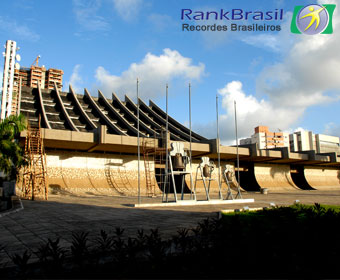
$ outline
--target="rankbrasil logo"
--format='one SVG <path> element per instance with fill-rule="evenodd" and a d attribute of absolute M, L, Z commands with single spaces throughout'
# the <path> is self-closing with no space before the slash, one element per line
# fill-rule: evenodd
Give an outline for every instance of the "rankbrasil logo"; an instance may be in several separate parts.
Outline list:
<path fill-rule="evenodd" d="M 291 24 L 291 33 L 301 34 L 301 33 L 309 35 L 322 34 L 333 34 L 332 18 L 334 10 L 337 5 L 331 4 L 326 4 L 322 5 L 314 4 L 304 6 L 295 6 Z"/>

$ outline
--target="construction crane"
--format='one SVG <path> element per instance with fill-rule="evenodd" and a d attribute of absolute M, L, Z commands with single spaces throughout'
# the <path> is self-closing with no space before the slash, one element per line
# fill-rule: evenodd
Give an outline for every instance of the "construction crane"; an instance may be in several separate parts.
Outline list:
<path fill-rule="evenodd" d="M 31 66 L 35 66 L 38 67 L 38 63 L 41 56 L 39 54 L 36 59 L 34 61 Z"/>

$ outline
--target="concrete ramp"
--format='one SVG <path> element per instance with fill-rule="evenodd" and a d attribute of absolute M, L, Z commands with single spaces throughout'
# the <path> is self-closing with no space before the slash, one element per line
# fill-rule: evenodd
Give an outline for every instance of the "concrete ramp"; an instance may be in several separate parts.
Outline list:
<path fill-rule="evenodd" d="M 290 173 L 290 165 L 268 164 L 255 164 L 254 169 L 255 177 L 257 182 L 261 188 L 267 188 L 271 191 L 283 191 L 300 190 L 294 183 Z"/>
<path fill-rule="evenodd" d="M 319 190 L 340 190 L 340 170 L 335 168 L 309 167 L 305 167 L 304 170 L 305 179 L 312 188 Z"/>

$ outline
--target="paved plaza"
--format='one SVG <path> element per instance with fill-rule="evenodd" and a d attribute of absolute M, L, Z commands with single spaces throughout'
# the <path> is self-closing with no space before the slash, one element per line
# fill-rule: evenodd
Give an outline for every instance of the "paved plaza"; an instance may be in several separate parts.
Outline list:
<path fill-rule="evenodd" d="M 196 226 L 198 222 L 206 218 L 216 218 L 221 210 L 234 209 L 240 209 L 244 207 L 255 208 L 269 206 L 271 202 L 280 205 L 291 205 L 297 200 L 305 204 L 312 204 L 316 203 L 336 205 L 340 205 L 340 190 L 335 191 L 301 191 L 281 193 L 270 193 L 266 195 L 258 193 L 244 193 L 242 198 L 255 198 L 255 203 L 243 204 L 209 205 L 169 207 L 134 208 L 130 206 L 138 202 L 137 197 L 124 197 L 90 196 L 86 197 L 72 196 L 50 196 L 48 201 L 32 201 L 22 200 L 23 209 L 17 206 L 12 213 L 0 214 L 0 245 L 5 246 L 5 251 L 0 252 L 0 266 L 12 264 L 8 256 L 28 250 L 32 253 L 32 262 L 35 257 L 32 251 L 49 238 L 53 240 L 59 237 L 63 246 L 69 247 L 72 239 L 72 232 L 79 231 L 90 231 L 90 237 L 98 234 L 102 228 L 108 232 L 113 232 L 116 227 L 121 227 L 125 229 L 124 236 L 134 236 L 138 229 L 148 230 L 158 228 L 164 238 L 169 237 L 176 233 L 179 228 L 191 228 Z M 142 197 L 141 203 L 161 202 L 161 198 L 148 198 Z"/>

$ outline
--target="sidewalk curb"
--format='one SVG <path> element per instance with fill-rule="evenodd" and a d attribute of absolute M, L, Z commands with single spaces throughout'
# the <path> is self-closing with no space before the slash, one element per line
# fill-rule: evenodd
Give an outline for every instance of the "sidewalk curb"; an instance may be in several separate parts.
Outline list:
<path fill-rule="evenodd" d="M 0 213 L 0 218 L 6 216 L 10 214 L 16 213 L 24 209 L 24 207 L 20 198 L 16 201 L 12 203 L 18 204 L 16 203 L 19 202 L 19 208 L 17 205 L 13 205 L 11 209 L 5 211 Z"/>

